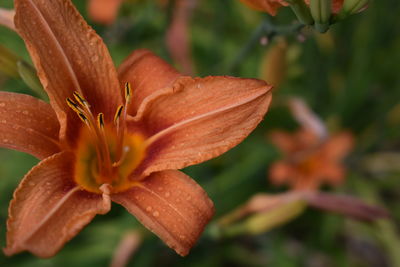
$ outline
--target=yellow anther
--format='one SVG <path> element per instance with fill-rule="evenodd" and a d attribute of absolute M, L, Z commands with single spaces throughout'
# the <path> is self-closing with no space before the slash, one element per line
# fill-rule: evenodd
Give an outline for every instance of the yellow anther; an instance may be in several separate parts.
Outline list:
<path fill-rule="evenodd" d="M 66 100 L 67 105 L 74 111 L 79 114 L 80 113 L 82 113 L 82 111 L 77 104 L 78 103 L 75 103 L 72 99 L 68 98 Z"/>
<path fill-rule="evenodd" d="M 103 113 L 99 113 L 97 117 L 97 121 L 99 128 L 102 128 L 100 129 L 104 128 L 104 115 Z"/>
<path fill-rule="evenodd" d="M 74 97 L 77 102 L 82 106 L 86 106 L 88 108 L 90 107 L 89 103 L 86 100 L 82 95 L 75 91 L 73 94 Z"/>
<path fill-rule="evenodd" d="M 126 82 L 125 85 L 125 99 L 126 103 L 130 103 L 132 90 L 131 88 L 131 84 L 128 82 Z"/>
<path fill-rule="evenodd" d="M 114 123 L 117 124 L 120 117 L 123 109 L 124 107 L 125 106 L 121 105 L 117 108 L 114 118 Z"/>
<path fill-rule="evenodd" d="M 87 117 L 82 113 L 78 111 L 77 113 L 79 117 L 85 124 L 89 124 Z"/>

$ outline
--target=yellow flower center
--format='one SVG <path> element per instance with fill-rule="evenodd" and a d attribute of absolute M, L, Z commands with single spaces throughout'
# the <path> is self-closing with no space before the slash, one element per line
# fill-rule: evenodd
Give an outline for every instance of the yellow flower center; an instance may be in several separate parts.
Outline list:
<path fill-rule="evenodd" d="M 136 134 L 131 134 L 127 133 L 126 128 L 127 107 L 130 101 L 131 90 L 128 82 L 125 87 L 125 105 L 118 106 L 114 118 L 114 123 L 105 124 L 103 112 L 98 114 L 96 119 L 91 112 L 89 103 L 77 91 L 73 95 L 75 99 L 67 98 L 67 103 L 71 109 L 75 111 L 79 117 L 87 127 L 83 127 L 80 132 L 76 153 L 76 158 L 74 178 L 76 183 L 86 190 L 95 193 L 101 193 L 100 187 L 104 184 L 110 184 L 112 192 L 120 192 L 129 189 L 136 182 L 131 180 L 129 176 L 135 169 L 143 159 L 145 154 L 145 144 L 143 136 Z"/>
<path fill-rule="evenodd" d="M 129 179 L 129 174 L 131 174 L 144 157 L 143 137 L 139 135 L 135 135 L 125 134 L 123 142 L 123 154 L 119 159 L 117 156 L 117 150 L 118 139 L 112 127 L 106 127 L 105 133 L 108 149 L 110 152 L 110 157 L 111 165 L 107 166 L 107 162 L 99 157 L 96 146 L 90 130 L 86 128 L 82 129 L 79 140 L 76 156 L 75 173 L 74 177 L 76 182 L 86 190 L 95 193 L 101 193 L 99 187 L 106 183 L 112 185 L 112 192 L 120 192 L 129 189 L 135 182 Z"/>

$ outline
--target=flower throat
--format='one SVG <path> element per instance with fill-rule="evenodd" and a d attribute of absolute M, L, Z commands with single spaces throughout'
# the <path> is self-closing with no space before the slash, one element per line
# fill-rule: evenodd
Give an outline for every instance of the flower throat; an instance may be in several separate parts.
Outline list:
<path fill-rule="evenodd" d="M 75 181 L 85 189 L 92 192 L 100 193 L 99 187 L 103 184 L 110 184 L 115 191 L 121 191 L 129 188 L 132 183 L 129 181 L 128 176 L 140 162 L 143 157 L 143 138 L 139 135 L 128 134 L 126 130 L 127 109 L 131 99 L 131 87 L 129 83 L 125 83 L 125 104 L 118 106 L 114 116 L 113 124 L 105 124 L 104 113 L 98 113 L 96 118 L 91 111 L 89 102 L 82 95 L 77 92 L 73 93 L 74 100 L 70 98 L 65 99 L 68 105 L 78 116 L 87 127 L 83 128 L 79 137 L 76 164 Z"/>

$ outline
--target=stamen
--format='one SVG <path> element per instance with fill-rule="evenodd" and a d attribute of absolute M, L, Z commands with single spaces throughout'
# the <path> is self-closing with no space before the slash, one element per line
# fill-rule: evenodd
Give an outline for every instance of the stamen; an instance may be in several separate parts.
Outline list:
<path fill-rule="evenodd" d="M 87 118 L 83 113 L 79 112 L 77 112 L 77 113 L 79 117 L 83 122 L 89 126 L 89 123 Z"/>
<path fill-rule="evenodd" d="M 97 117 L 97 120 L 99 128 L 102 129 L 104 128 L 104 115 L 103 113 L 99 113 Z"/>
<path fill-rule="evenodd" d="M 84 97 L 77 92 L 75 91 L 73 94 L 73 95 L 76 100 L 81 106 L 86 106 L 84 107 L 90 108 L 90 105 L 89 104 Z"/>
<path fill-rule="evenodd" d="M 122 111 L 124 107 L 125 106 L 121 105 L 117 108 L 117 110 L 114 117 L 114 124 L 117 125 L 119 124 L 119 119 L 121 115 Z"/>
<path fill-rule="evenodd" d="M 126 103 L 130 103 L 131 97 L 131 91 L 132 93 L 131 84 L 128 82 L 126 82 L 125 85 L 125 99 Z"/>
<path fill-rule="evenodd" d="M 73 100 L 69 98 L 67 98 L 66 101 L 67 105 L 74 111 L 79 114 L 80 113 L 82 113 L 82 111 L 78 105 Z"/>

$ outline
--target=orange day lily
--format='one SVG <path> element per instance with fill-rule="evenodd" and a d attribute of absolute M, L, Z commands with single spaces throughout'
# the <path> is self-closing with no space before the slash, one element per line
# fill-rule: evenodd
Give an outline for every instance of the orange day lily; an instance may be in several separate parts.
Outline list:
<path fill-rule="evenodd" d="M 269 177 L 274 184 L 289 184 L 294 190 L 316 190 L 325 181 L 333 185 L 337 185 L 343 181 L 345 173 L 341 161 L 350 151 L 353 147 L 354 140 L 352 135 L 348 132 L 342 132 L 332 136 L 328 134 L 325 124 L 307 105 L 302 99 L 293 97 L 288 100 L 288 105 L 293 116 L 297 122 L 301 124 L 301 128 L 293 134 L 282 131 L 274 131 L 268 136 L 277 147 L 283 152 L 285 159 L 277 162 L 272 165 L 269 171 Z"/>
<path fill-rule="evenodd" d="M 183 76 L 154 54 L 146 50 L 134 51 L 121 65 L 117 71 L 102 40 L 86 23 L 69 0 L 15 0 L 15 24 L 18 32 L 24 40 L 36 67 L 41 81 L 50 99 L 50 104 L 27 95 L 0 91 L 0 146 L 29 153 L 42 160 L 23 179 L 16 191 L 10 205 L 7 226 L 7 245 L 3 252 L 10 255 L 26 250 L 40 257 L 51 257 L 98 214 L 106 214 L 110 209 L 112 201 L 122 205 L 149 229 L 159 236 L 165 243 L 181 255 L 187 254 L 214 213 L 214 206 L 204 190 L 188 176 L 177 170 L 216 157 L 239 143 L 252 131 L 265 115 L 271 100 L 270 86 L 260 80 L 236 78 L 227 76 L 200 78 Z"/>
<path fill-rule="evenodd" d="M 280 131 L 275 131 L 270 136 L 273 143 L 284 153 L 285 159 L 277 162 L 272 165 L 269 171 L 269 177 L 274 184 L 288 184 L 293 188 L 299 190 L 316 190 L 323 182 L 327 182 L 333 185 L 339 184 L 343 181 L 345 173 L 344 169 L 341 164 L 341 160 L 349 153 L 353 146 L 353 138 L 351 134 L 347 132 L 342 132 L 327 138 L 326 140 L 321 140 L 318 135 L 308 129 L 302 128 L 293 134 Z"/>

